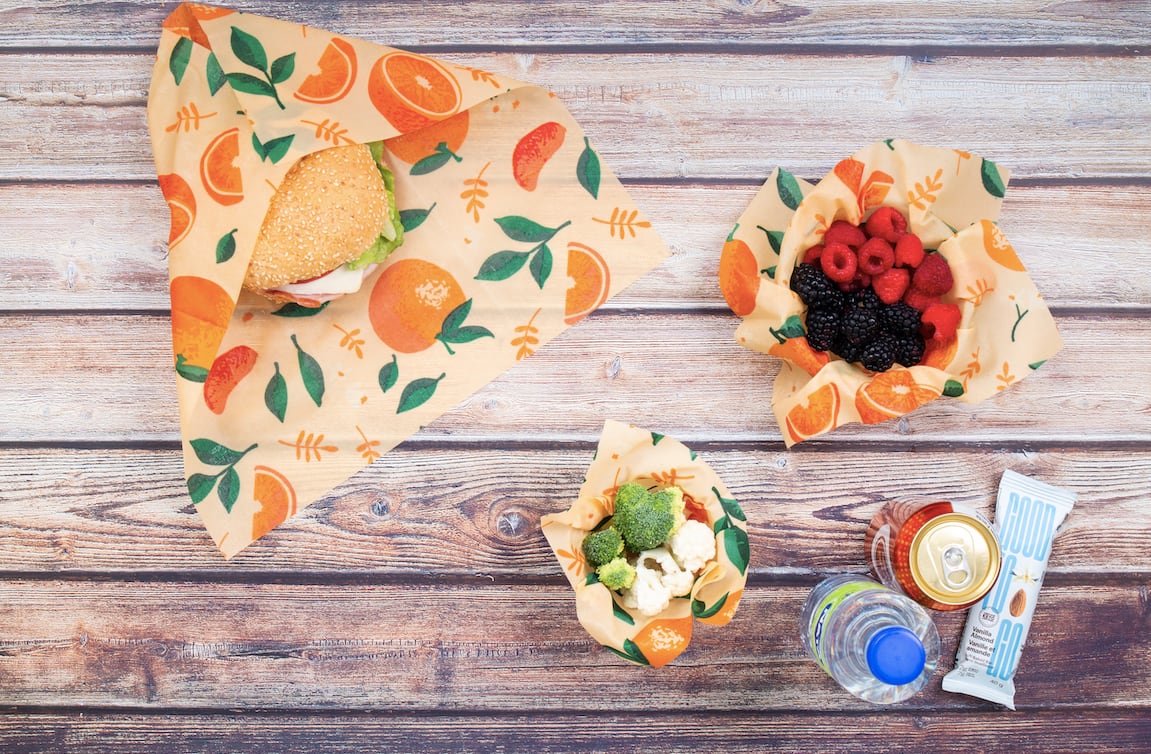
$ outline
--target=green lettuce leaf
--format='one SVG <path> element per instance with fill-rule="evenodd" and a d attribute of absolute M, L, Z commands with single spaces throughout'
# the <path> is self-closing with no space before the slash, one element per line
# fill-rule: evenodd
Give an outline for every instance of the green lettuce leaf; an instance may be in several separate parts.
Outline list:
<path fill-rule="evenodd" d="M 345 265 L 350 269 L 355 270 L 383 262 L 391 253 L 403 243 L 403 228 L 395 197 L 395 183 L 394 174 L 382 163 L 383 151 L 382 142 L 370 142 L 368 147 L 384 182 L 388 198 L 389 212 L 388 217 L 375 242 L 359 256 Z"/>

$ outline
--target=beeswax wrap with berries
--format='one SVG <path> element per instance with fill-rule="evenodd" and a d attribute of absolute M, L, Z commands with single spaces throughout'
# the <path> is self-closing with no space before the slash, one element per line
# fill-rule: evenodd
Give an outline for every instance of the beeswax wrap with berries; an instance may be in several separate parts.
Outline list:
<path fill-rule="evenodd" d="M 293 23 L 206 6 L 183 3 L 165 20 L 148 101 L 148 117 L 160 185 L 171 212 L 169 256 L 172 327 L 187 485 L 207 529 L 225 556 L 232 556 L 534 351 L 659 263 L 669 252 L 559 101 L 549 92 L 484 71 L 455 65 Z M 318 310 L 275 304 L 240 289 L 269 200 L 288 169 L 304 155 L 326 148 L 384 140 L 383 161 L 393 174 L 405 241 L 359 290 Z"/>
<path fill-rule="evenodd" d="M 726 625 L 734 616 L 743 592 L 749 561 L 749 544 L 744 513 L 716 473 L 689 448 L 669 437 L 609 419 L 605 424 L 596 452 L 576 500 L 567 511 L 541 517 L 542 530 L 576 594 L 577 618 L 593 638 L 618 656 L 638 664 L 659 667 L 671 662 L 689 646 L 694 619 L 717 626 Z M 638 482 L 652 489 L 677 486 L 684 492 L 686 518 L 706 523 L 715 532 L 716 558 L 699 573 L 689 596 L 672 599 L 668 608 L 652 618 L 623 605 L 622 597 L 601 584 L 583 555 L 582 540 L 614 512 L 615 491 L 626 482 Z"/>
<path fill-rule="evenodd" d="M 773 389 L 772 406 L 786 445 L 790 446 L 852 422 L 877 423 L 898 417 L 944 395 L 975 404 L 1020 381 L 1061 349 L 1062 342 L 1050 312 L 1008 240 L 995 224 L 1006 189 L 1008 171 L 980 157 L 958 150 L 922 146 L 898 139 L 875 143 L 841 162 L 815 187 L 777 168 L 743 214 L 722 249 L 719 276 L 726 302 L 743 320 L 736 332 L 737 342 L 750 349 L 779 356 L 784 362 Z M 929 338 L 921 364 L 874 374 L 829 352 L 814 351 L 805 339 L 805 305 L 789 287 L 791 276 L 807 248 L 821 243 L 824 232 L 836 219 L 860 224 L 880 206 L 895 207 L 908 218 L 909 230 L 919 235 L 927 249 L 935 249 L 948 260 L 954 277 L 953 289 L 941 300 L 959 305 L 961 317 L 956 337 L 941 341 Z"/>

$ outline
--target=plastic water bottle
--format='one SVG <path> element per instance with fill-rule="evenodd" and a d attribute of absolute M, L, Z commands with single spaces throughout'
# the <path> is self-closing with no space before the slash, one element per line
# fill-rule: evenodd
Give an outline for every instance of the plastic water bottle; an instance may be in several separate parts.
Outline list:
<path fill-rule="evenodd" d="M 914 601 L 864 576 L 849 574 L 828 578 L 814 588 L 804 606 L 800 622 L 803 643 L 810 656 L 847 691 L 869 702 L 887 704 L 903 701 L 918 692 L 931 676 L 938 662 L 940 643 L 938 632 L 928 612 Z"/>

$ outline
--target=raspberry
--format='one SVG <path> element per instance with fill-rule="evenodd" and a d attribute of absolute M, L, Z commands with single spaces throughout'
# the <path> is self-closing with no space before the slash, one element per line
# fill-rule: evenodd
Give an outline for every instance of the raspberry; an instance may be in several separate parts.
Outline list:
<path fill-rule="evenodd" d="M 866 242 L 867 236 L 859 227 L 843 220 L 836 220 L 826 231 L 824 237 L 824 244 L 840 243 L 853 248 L 857 248 Z"/>
<path fill-rule="evenodd" d="M 913 287 L 910 287 L 903 297 L 903 302 L 922 312 L 932 305 L 942 302 L 939 296 L 930 296 L 919 291 Z"/>
<path fill-rule="evenodd" d="M 879 326 L 877 310 L 861 306 L 851 306 L 844 312 L 840 331 L 844 338 L 855 345 L 861 345 L 873 339 L 879 331 Z"/>
<path fill-rule="evenodd" d="M 895 338 L 895 361 L 905 367 L 910 367 L 919 364 L 923 357 L 925 346 L 923 338 L 918 333 L 907 336 Z"/>
<path fill-rule="evenodd" d="M 955 337 L 961 316 L 958 305 L 939 303 L 931 306 L 922 313 L 922 326 L 921 331 L 925 338 L 932 338 L 939 341 L 945 341 Z"/>
<path fill-rule="evenodd" d="M 949 265 L 946 259 L 937 253 L 926 256 L 912 277 L 912 287 L 920 292 L 929 296 L 940 296 L 950 291 L 954 283 L 954 279 Z"/>
<path fill-rule="evenodd" d="M 872 286 L 883 303 L 888 304 L 893 304 L 901 300 L 910 285 L 911 274 L 908 270 L 896 267 L 892 268 L 872 279 Z"/>
<path fill-rule="evenodd" d="M 896 359 L 896 341 L 893 336 L 883 333 L 865 346 L 860 355 L 860 362 L 864 368 L 874 372 L 885 372 L 892 367 Z"/>
<path fill-rule="evenodd" d="M 910 336 L 918 333 L 921 325 L 921 317 L 919 311 L 905 303 L 898 302 L 891 305 L 881 307 L 879 311 L 879 320 L 882 327 L 888 332 L 896 336 Z"/>
<path fill-rule="evenodd" d="M 825 246 L 821 244 L 809 248 L 805 251 L 802 261 L 803 264 L 811 264 L 818 265 L 821 256 Z"/>
<path fill-rule="evenodd" d="M 810 346 L 816 351 L 826 351 L 830 349 L 840 327 L 841 313 L 839 308 L 808 309 L 806 320 L 807 328 L 807 339 Z"/>
<path fill-rule="evenodd" d="M 891 244 L 881 238 L 870 238 L 857 251 L 859 269 L 866 274 L 874 276 L 884 273 L 894 265 L 895 253 Z"/>
<path fill-rule="evenodd" d="M 908 224 L 906 219 L 899 211 L 892 207 L 885 206 L 877 209 L 866 221 L 865 227 L 869 236 L 882 238 L 890 243 L 895 244 L 907 231 Z"/>
<path fill-rule="evenodd" d="M 924 259 L 925 253 L 921 239 L 913 233 L 909 232 L 897 241 L 895 247 L 895 265 L 917 268 Z"/>
<path fill-rule="evenodd" d="M 844 283 L 851 281 L 854 277 L 857 269 L 857 260 L 855 252 L 845 245 L 837 243 L 826 243 L 820 259 L 821 266 L 825 274 L 835 282 Z"/>
<path fill-rule="evenodd" d="M 843 295 L 836 286 L 823 272 L 818 266 L 809 264 L 800 264 L 793 273 L 790 282 L 790 287 L 809 308 L 816 307 L 841 307 L 843 300 Z"/>

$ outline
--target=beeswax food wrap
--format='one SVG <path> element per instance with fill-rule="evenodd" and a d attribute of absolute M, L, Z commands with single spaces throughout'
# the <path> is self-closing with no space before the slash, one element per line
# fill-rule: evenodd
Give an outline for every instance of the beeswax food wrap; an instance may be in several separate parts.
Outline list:
<path fill-rule="evenodd" d="M 785 442 L 789 446 L 852 422 L 876 423 L 899 417 L 943 395 L 976 404 L 1024 378 L 1061 349 L 1062 342 L 1050 312 L 1008 240 L 996 225 L 1009 173 L 988 160 L 959 150 L 927 147 L 896 139 L 875 143 L 841 162 L 815 187 L 778 168 L 747 207 L 722 249 L 719 277 L 726 302 L 742 320 L 735 337 L 745 348 L 779 356 L 784 362 L 773 387 L 772 406 Z M 920 365 L 875 374 L 826 352 L 813 351 L 805 339 L 803 303 L 789 287 L 791 276 L 806 249 L 822 242 L 823 233 L 837 219 L 859 224 L 880 206 L 893 206 L 908 218 L 909 230 L 919 235 L 927 249 L 935 249 L 949 261 L 955 280 L 951 293 L 942 300 L 958 304 L 962 315 L 956 337 L 942 342 L 930 340 Z"/>
<path fill-rule="evenodd" d="M 689 448 L 669 437 L 615 421 L 606 421 L 596 452 L 576 499 L 567 511 L 541 517 L 542 530 L 576 594 L 577 617 L 591 637 L 616 654 L 632 662 L 657 667 L 668 664 L 688 647 L 694 620 L 722 627 L 732 620 L 743 593 L 749 561 L 749 544 L 744 513 L 716 473 Z M 683 490 L 687 517 L 705 519 L 716 535 L 716 559 L 701 571 L 688 598 L 673 598 L 667 610 L 651 618 L 624 606 L 620 597 L 598 581 L 594 570 L 583 557 L 582 540 L 614 511 L 615 491 L 623 484 L 634 481 L 650 487 L 678 486 Z"/>
<path fill-rule="evenodd" d="M 550 340 L 659 263 L 668 251 L 563 106 L 547 91 L 499 76 L 296 24 L 209 6 L 182 4 L 165 20 L 148 101 L 148 116 L 160 186 L 171 211 L 169 264 L 173 338 L 187 485 L 207 529 L 226 558 L 235 554 Z M 270 197 L 289 168 L 305 155 L 325 148 L 384 140 L 383 161 L 392 172 L 405 242 L 364 283 L 362 289 L 319 310 L 274 304 L 240 289 Z"/>

